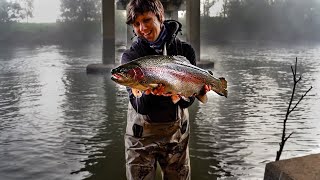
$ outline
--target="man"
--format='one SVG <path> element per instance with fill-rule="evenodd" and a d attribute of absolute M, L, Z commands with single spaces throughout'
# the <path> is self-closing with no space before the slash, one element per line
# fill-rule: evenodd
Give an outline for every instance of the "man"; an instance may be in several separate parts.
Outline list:
<path fill-rule="evenodd" d="M 167 94 L 163 94 L 163 86 L 160 85 L 158 88 L 141 92 L 135 89 L 127 88 L 129 95 L 129 101 L 127 119 L 127 125 L 125 137 L 126 169 L 127 179 L 155 179 L 155 174 L 157 161 L 161 165 L 162 174 L 164 179 L 171 179 L 175 180 L 180 179 L 190 179 L 190 166 L 188 142 L 189 142 L 189 121 L 188 108 L 194 101 L 195 97 L 190 97 L 187 101 L 182 99 L 177 95 L 172 96 Z M 121 61 L 122 64 L 143 56 L 167 53 L 167 55 L 180 55 L 185 56 L 194 66 L 196 63 L 194 49 L 188 44 L 179 40 L 176 36 L 181 29 L 181 25 L 179 22 L 172 20 L 165 21 L 163 6 L 159 0 L 131 0 L 127 6 L 127 24 L 132 26 L 137 37 L 137 39 L 130 48 L 123 53 Z M 205 86 L 206 93 L 209 89 Z"/>

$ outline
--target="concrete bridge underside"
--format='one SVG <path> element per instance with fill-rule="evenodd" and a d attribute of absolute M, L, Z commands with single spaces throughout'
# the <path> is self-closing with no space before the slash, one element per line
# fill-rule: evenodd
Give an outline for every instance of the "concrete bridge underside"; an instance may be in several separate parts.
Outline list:
<path fill-rule="evenodd" d="M 186 10 L 186 33 L 187 41 L 192 45 L 196 52 L 196 56 L 198 61 L 200 60 L 200 0 L 161 0 L 164 6 L 166 14 L 166 19 L 178 19 L 178 10 Z M 102 17 L 103 51 L 103 64 L 114 64 L 115 62 L 115 8 L 121 9 L 125 9 L 125 8 L 129 0 L 117 0 L 115 4 L 115 0 L 102 0 Z"/>

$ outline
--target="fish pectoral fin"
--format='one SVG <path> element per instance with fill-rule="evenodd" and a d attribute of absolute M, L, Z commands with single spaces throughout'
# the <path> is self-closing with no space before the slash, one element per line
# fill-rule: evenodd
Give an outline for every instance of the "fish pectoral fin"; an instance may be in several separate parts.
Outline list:
<path fill-rule="evenodd" d="M 154 88 L 158 87 L 160 85 L 156 84 L 149 84 L 149 87 Z"/>
<path fill-rule="evenodd" d="M 131 91 L 133 95 L 137 98 L 140 98 L 142 96 L 142 92 L 140 90 L 132 88 Z"/>
<path fill-rule="evenodd" d="M 208 99 L 207 95 L 205 94 L 203 95 L 196 95 L 195 97 L 200 101 L 203 103 L 207 103 Z"/>

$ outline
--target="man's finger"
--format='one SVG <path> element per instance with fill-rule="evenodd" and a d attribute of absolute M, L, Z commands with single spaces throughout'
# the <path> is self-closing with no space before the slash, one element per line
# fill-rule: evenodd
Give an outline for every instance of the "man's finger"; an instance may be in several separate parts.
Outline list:
<path fill-rule="evenodd" d="M 175 104 L 182 98 L 178 95 L 172 95 L 171 98 L 173 103 Z"/>
<path fill-rule="evenodd" d="M 151 89 L 146 90 L 145 93 L 144 91 L 145 95 L 149 95 L 151 93 Z"/>

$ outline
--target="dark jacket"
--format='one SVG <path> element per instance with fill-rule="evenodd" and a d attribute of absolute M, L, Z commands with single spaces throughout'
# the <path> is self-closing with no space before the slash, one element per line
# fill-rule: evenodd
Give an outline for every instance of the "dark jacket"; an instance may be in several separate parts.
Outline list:
<path fill-rule="evenodd" d="M 132 93 L 131 89 L 127 88 L 129 94 L 129 98 L 132 105 L 135 110 L 140 114 L 147 115 L 151 122 L 169 122 L 177 120 L 177 108 L 186 108 L 190 106 L 194 101 L 194 97 L 189 97 L 189 102 L 181 99 L 177 104 L 173 103 L 170 97 L 151 95 L 153 94 L 147 95 L 143 94 L 140 98 L 136 98 Z M 167 31 L 167 34 L 164 40 L 167 44 L 167 55 L 180 55 L 184 56 L 189 60 L 191 64 L 196 65 L 195 52 L 193 48 L 188 43 L 180 41 L 176 36 L 179 31 L 181 31 L 181 25 L 179 22 L 172 20 L 163 22 Z M 138 37 L 137 41 L 133 42 L 132 46 L 127 50 L 123 53 L 121 61 L 122 64 L 126 63 L 143 56 L 152 55 L 156 55 L 158 54 L 149 44 L 145 39 Z"/>

